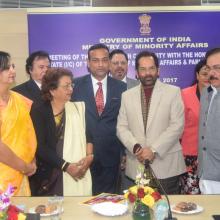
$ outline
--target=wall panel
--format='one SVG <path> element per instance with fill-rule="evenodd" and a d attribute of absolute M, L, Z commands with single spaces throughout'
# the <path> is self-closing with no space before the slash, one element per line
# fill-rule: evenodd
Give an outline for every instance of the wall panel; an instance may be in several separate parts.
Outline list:
<path fill-rule="evenodd" d="M 17 75 L 16 80 L 17 84 L 19 84 L 27 79 L 27 75 L 25 72 L 25 61 L 28 55 L 28 37 L 27 14 L 27 10 L 25 9 L 20 9 L 16 10 L 0 10 L 0 50 L 6 51 L 10 53 L 16 66 L 16 71 Z"/>

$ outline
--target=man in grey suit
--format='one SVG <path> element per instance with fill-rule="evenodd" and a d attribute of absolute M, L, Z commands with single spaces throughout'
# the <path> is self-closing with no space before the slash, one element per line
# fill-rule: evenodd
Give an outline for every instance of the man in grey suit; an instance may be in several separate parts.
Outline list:
<path fill-rule="evenodd" d="M 210 50 L 206 53 L 206 57 L 207 73 L 208 71 L 211 86 L 204 88 L 201 97 L 200 104 L 201 102 L 200 113 L 199 138 L 199 148 L 198 163 L 200 182 L 200 189 L 202 194 L 220 194 L 220 137 L 219 133 L 220 123 L 220 48 L 215 48 Z"/>
<path fill-rule="evenodd" d="M 184 109 L 180 90 L 181 89 L 175 86 L 162 83 L 158 78 L 159 76 L 159 61 L 155 54 L 148 51 L 143 51 L 137 55 L 135 62 L 135 67 L 140 81 L 140 85 L 130 89 L 123 93 L 117 124 L 117 135 L 128 151 L 126 167 L 126 175 L 134 181 L 137 174 L 138 167 L 143 166 L 142 164 L 146 161 L 151 162 L 151 166 L 154 172 L 168 194 L 176 194 L 180 193 L 179 182 L 180 175 L 185 172 L 185 163 L 183 158 L 182 149 L 179 140 L 182 134 L 184 123 Z"/>
<path fill-rule="evenodd" d="M 123 50 L 117 49 L 110 52 L 112 53 L 109 54 L 110 62 L 110 73 L 113 78 L 120 80 L 126 83 L 127 85 L 127 89 L 129 89 L 139 84 L 139 81 L 134 79 L 127 77 L 128 65 L 128 57 L 126 53 Z"/>

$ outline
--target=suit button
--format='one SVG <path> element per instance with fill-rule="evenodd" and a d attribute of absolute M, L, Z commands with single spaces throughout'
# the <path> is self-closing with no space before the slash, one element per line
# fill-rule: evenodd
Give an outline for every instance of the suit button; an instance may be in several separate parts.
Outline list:
<path fill-rule="evenodd" d="M 204 137 L 204 136 L 201 137 L 203 141 Z"/>
<path fill-rule="evenodd" d="M 206 151 L 206 147 L 203 147 L 203 151 Z"/>

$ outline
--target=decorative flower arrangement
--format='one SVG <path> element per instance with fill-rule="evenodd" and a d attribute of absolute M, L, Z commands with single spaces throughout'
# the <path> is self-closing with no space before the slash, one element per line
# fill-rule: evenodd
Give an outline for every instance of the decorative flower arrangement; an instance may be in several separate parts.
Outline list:
<path fill-rule="evenodd" d="M 140 220 L 145 219 L 143 220 L 151 219 L 151 213 L 149 209 L 150 209 L 154 210 L 154 214 L 158 215 L 158 211 L 160 212 L 159 215 L 161 215 L 161 211 L 160 210 L 161 208 L 167 210 L 167 205 L 166 201 L 163 200 L 160 194 L 157 190 L 152 188 L 148 186 L 149 182 L 150 181 L 146 179 L 145 173 L 143 168 L 142 170 L 136 177 L 136 181 L 135 181 L 137 185 L 130 187 L 127 191 L 124 196 L 129 202 L 134 204 L 132 213 L 133 215 L 133 219 L 136 220 L 136 219 Z"/>
<path fill-rule="evenodd" d="M 129 200 L 130 203 L 140 202 L 147 206 L 151 208 L 153 208 L 154 204 L 161 199 L 161 196 L 159 192 L 148 186 L 147 185 L 149 184 L 149 180 L 146 179 L 144 169 L 142 168 L 140 168 L 140 172 L 136 177 L 136 181 L 135 181 L 137 185 L 130 187 L 126 193 L 125 193 L 124 197 Z"/>
<path fill-rule="evenodd" d="M 15 188 L 10 185 L 9 185 L 6 191 L 4 192 L 0 190 L 0 220 L 25 220 L 26 218 L 26 217 L 22 212 L 20 209 L 13 205 L 11 205 L 10 199 L 12 196 L 15 190 Z"/>
<path fill-rule="evenodd" d="M 127 199 L 132 203 L 137 202 L 141 202 L 147 206 L 151 208 L 153 208 L 154 204 L 159 200 L 161 199 L 161 196 L 159 192 L 154 190 L 154 189 L 148 186 L 140 186 L 136 185 L 134 186 L 129 188 L 128 192 L 126 192 L 125 197 Z"/>

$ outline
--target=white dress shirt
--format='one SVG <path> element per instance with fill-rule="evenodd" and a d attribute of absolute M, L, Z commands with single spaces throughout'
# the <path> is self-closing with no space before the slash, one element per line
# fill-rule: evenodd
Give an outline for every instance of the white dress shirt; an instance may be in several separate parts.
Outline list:
<path fill-rule="evenodd" d="M 96 83 L 100 82 L 102 83 L 102 87 L 104 100 L 104 105 L 106 104 L 107 90 L 107 74 L 103 80 L 99 81 L 91 75 L 92 83 L 93 87 L 94 97 L 96 96 L 96 93 L 99 87 L 100 86 Z"/>
<path fill-rule="evenodd" d="M 40 83 L 35 80 L 34 81 L 41 91 L 41 83 Z"/>

